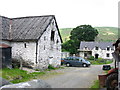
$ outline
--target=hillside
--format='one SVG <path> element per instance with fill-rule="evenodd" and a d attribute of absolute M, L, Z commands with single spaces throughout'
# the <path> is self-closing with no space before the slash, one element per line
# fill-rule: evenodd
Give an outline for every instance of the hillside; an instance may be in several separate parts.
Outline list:
<path fill-rule="evenodd" d="M 115 41 L 117 39 L 118 33 L 118 29 L 115 27 L 94 27 L 98 30 L 99 34 L 96 39 L 96 41 Z M 73 28 L 64 28 L 60 29 L 60 31 L 63 41 L 64 42 L 68 40 L 69 40 L 70 33 L 72 29 Z"/>

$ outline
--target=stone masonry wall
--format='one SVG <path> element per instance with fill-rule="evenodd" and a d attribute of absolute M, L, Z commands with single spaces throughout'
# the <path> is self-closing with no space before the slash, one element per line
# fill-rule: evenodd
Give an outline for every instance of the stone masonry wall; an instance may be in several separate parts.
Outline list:
<path fill-rule="evenodd" d="M 12 50 L 12 58 L 17 59 L 18 59 L 18 60 L 22 58 L 23 60 L 30 63 L 31 65 L 35 64 L 36 56 L 36 43 L 34 42 L 11 42 Z"/>
<path fill-rule="evenodd" d="M 41 37 L 39 41 L 38 42 L 38 63 L 41 69 L 42 68 L 47 68 L 49 64 L 53 65 L 55 67 L 60 66 L 61 60 L 60 62 L 61 56 L 61 41 L 59 36 L 58 33 L 57 29 L 55 25 L 55 21 L 53 20 L 51 24 L 49 25 L 47 29 Z M 51 30 L 55 31 L 54 40 L 55 41 L 51 41 Z"/>

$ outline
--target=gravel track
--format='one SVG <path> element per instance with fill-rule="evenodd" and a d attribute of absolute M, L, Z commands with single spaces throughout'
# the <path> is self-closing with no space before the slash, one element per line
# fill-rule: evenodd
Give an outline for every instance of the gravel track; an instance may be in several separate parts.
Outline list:
<path fill-rule="evenodd" d="M 47 83 L 51 85 L 52 88 L 88 88 L 92 85 L 94 81 L 98 79 L 98 75 L 100 74 L 104 74 L 104 71 L 102 69 L 102 65 L 92 65 L 89 67 L 84 68 L 82 67 L 65 67 L 65 69 L 60 69 L 55 71 L 55 72 L 62 73 L 62 74 L 55 75 L 52 77 L 44 79 Z"/>

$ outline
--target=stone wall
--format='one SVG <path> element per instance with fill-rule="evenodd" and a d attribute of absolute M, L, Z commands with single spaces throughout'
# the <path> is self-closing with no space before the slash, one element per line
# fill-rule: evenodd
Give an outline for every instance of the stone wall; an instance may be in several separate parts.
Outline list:
<path fill-rule="evenodd" d="M 55 67 L 60 66 L 61 60 L 61 42 L 60 38 L 58 34 L 58 31 L 55 25 L 55 21 L 53 19 L 52 23 L 51 23 L 43 34 L 38 42 L 38 63 L 41 68 L 47 68 L 49 64 L 53 65 Z M 52 29 L 54 32 L 55 30 L 54 41 L 51 41 L 51 33 Z"/>
<path fill-rule="evenodd" d="M 14 59 L 21 60 L 21 59 L 27 62 L 32 65 L 35 64 L 36 56 L 36 43 L 34 42 L 11 42 L 12 50 L 12 58 Z"/>

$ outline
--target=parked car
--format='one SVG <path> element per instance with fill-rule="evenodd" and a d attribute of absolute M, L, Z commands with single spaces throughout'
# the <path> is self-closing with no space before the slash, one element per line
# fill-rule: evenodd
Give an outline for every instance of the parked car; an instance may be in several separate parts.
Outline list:
<path fill-rule="evenodd" d="M 78 66 L 89 67 L 91 64 L 89 61 L 83 58 L 79 57 L 69 57 L 65 58 L 63 59 L 62 57 L 61 62 L 61 63 L 66 65 L 67 66 Z"/>

